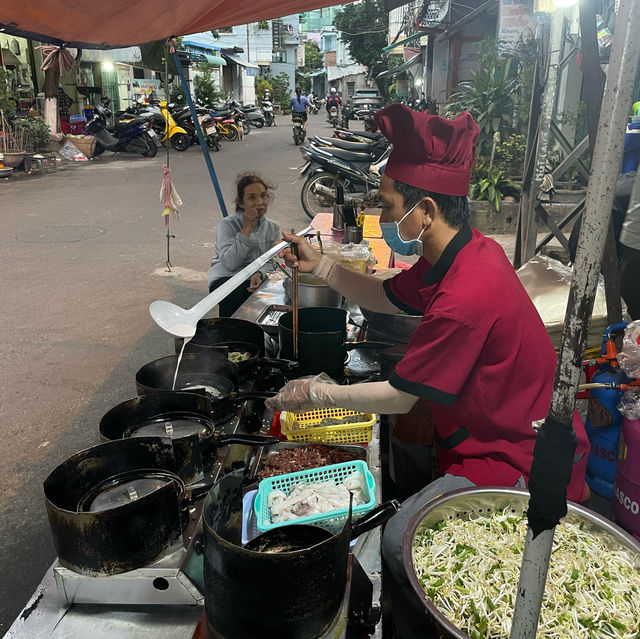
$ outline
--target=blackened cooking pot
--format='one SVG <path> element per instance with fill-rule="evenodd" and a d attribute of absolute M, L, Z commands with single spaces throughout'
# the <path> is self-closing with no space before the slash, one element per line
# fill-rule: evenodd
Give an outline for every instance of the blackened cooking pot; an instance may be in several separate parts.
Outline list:
<path fill-rule="evenodd" d="M 78 573 L 90 575 L 113 575 L 140 568 L 170 552 L 181 540 L 184 518 L 180 508 L 185 485 L 175 473 L 175 458 L 170 440 L 157 438 L 128 439 L 101 444 L 77 453 L 55 468 L 45 480 L 43 484 L 48 517 L 58 558 L 62 565 Z"/>
<path fill-rule="evenodd" d="M 228 444 L 240 444 L 258 446 L 279 443 L 280 439 L 256 435 L 216 435 L 214 421 L 211 415 L 211 404 L 209 399 L 195 393 L 165 391 L 142 395 L 117 405 L 105 414 L 100 421 L 100 434 L 104 441 L 111 441 L 127 438 L 152 437 L 162 437 L 171 439 L 175 454 L 176 472 L 186 484 L 202 478 L 203 473 L 211 469 L 217 458 L 217 449 Z"/>
<path fill-rule="evenodd" d="M 369 349 L 382 350 L 392 345 L 386 342 L 346 342 L 347 311 L 343 309 L 324 307 L 313 308 L 299 308 L 298 313 L 298 360 L 301 372 L 310 373 L 324 372 L 333 376 L 341 376 L 348 351 L 355 349 Z M 280 357 L 293 360 L 293 312 L 286 312 L 279 319 L 279 333 Z"/>
<path fill-rule="evenodd" d="M 255 639 L 259 637 L 277 637 L 281 639 L 313 639 L 320 636 L 334 619 L 339 609 L 346 585 L 349 544 L 352 538 L 382 523 L 397 511 L 398 502 L 389 502 L 369 513 L 352 526 L 349 518 L 338 534 L 310 526 L 288 525 L 265 533 L 249 543 L 261 546 L 288 548 L 282 552 L 264 552 L 241 547 L 227 534 L 229 517 L 221 517 L 220 512 L 232 514 L 228 504 L 239 500 L 239 495 L 224 490 L 225 484 L 235 481 L 227 475 L 207 495 L 204 510 L 205 561 L 205 606 L 211 636 L 238 639 Z M 238 600 L 250 604 L 251 614 L 238 608 Z M 304 529 L 299 535 L 296 529 Z"/>
<path fill-rule="evenodd" d="M 259 350 L 260 357 L 265 356 L 265 333 L 258 324 L 244 320 L 232 318 L 204 318 L 199 321 L 196 328 L 196 332 L 185 348 L 185 352 L 206 352 L 210 347 L 220 343 L 233 342 L 242 342 L 254 344 Z M 183 338 L 175 338 L 175 345 L 176 353 L 180 353 L 183 343 Z"/>
<path fill-rule="evenodd" d="M 248 399 L 265 399 L 273 396 L 274 392 L 261 392 L 241 393 L 237 392 L 238 378 L 236 366 L 228 360 L 225 354 L 211 348 L 209 352 L 183 354 L 175 386 L 176 390 L 184 390 L 207 396 L 211 402 L 211 411 L 214 419 L 228 415 L 234 406 Z M 172 391 L 174 376 L 179 356 L 173 355 L 154 360 L 143 366 L 136 372 L 136 388 L 139 395 L 160 391 Z"/>

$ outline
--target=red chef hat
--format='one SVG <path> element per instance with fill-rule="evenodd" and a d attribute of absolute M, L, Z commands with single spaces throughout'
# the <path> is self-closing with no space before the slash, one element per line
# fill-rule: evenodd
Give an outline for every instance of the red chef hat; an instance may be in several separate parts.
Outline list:
<path fill-rule="evenodd" d="M 382 132 L 394 146 L 384 171 L 388 175 L 396 180 L 425 190 L 447 195 L 464 196 L 468 194 L 471 169 L 474 163 L 474 151 L 480 130 L 470 114 L 465 111 L 452 120 L 422 112 L 416 112 L 404 105 L 395 102 L 375 114 L 375 121 Z"/>

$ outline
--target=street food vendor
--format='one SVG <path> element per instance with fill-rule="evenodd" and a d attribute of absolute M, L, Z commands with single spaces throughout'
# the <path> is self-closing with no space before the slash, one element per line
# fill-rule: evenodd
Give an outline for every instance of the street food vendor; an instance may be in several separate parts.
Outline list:
<path fill-rule="evenodd" d="M 479 128 L 466 111 L 453 120 L 415 111 L 396 103 L 375 114 L 377 125 L 394 146 L 380 184 L 379 195 L 382 207 L 380 223 L 385 241 L 396 253 L 421 256 L 409 269 L 384 282 L 372 276 L 355 273 L 318 254 L 306 241 L 284 233 L 285 238 L 297 245 L 298 259 L 287 253 L 287 262 L 322 278 L 352 302 L 381 313 L 405 312 L 424 317 L 410 340 L 406 353 L 387 381 L 340 386 L 312 378 L 290 382 L 267 404 L 274 409 L 300 412 L 317 407 L 336 407 L 383 414 L 403 414 L 410 411 L 419 398 L 428 400 L 435 425 L 440 477 L 404 502 L 399 513 L 388 522 L 383 539 L 383 556 L 391 599 L 396 637 L 429 637 L 424 609 L 411 589 L 402 561 L 402 539 L 409 519 L 424 504 L 438 495 L 471 485 L 525 486 L 528 480 L 536 434 L 531 424 L 548 414 L 557 359 L 545 327 L 500 245 L 469 226 L 468 189 Z M 584 499 L 588 440 L 579 419 L 575 424 L 578 443 L 568 498 L 578 502 Z"/>
<path fill-rule="evenodd" d="M 210 293 L 223 284 L 258 257 L 271 248 L 280 238 L 280 229 L 278 224 L 265 216 L 275 188 L 254 171 L 239 175 L 236 181 L 236 212 L 219 223 L 216 233 L 215 250 L 207 276 Z M 275 268 L 269 263 L 241 284 L 219 304 L 219 317 L 230 317 L 250 296 L 258 287 L 269 273 Z"/>

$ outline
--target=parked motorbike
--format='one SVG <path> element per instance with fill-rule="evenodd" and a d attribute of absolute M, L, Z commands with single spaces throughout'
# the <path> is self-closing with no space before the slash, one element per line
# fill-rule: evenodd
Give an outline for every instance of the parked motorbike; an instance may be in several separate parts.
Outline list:
<path fill-rule="evenodd" d="M 254 105 L 242 105 L 236 101 L 230 101 L 229 104 L 230 108 L 239 110 L 243 113 L 248 124 L 257 128 L 262 128 L 265 124 L 265 117 L 258 106 Z"/>
<path fill-rule="evenodd" d="M 230 101 L 227 101 L 210 112 L 214 118 L 224 118 L 225 121 L 232 119 L 235 125 L 242 133 L 237 137 L 241 137 L 250 133 L 250 128 L 245 115 L 239 108 L 231 106 Z M 226 135 L 221 132 L 223 138 L 228 139 Z"/>
<path fill-rule="evenodd" d="M 118 122 L 113 132 L 109 131 L 107 125 L 108 120 L 112 117 L 112 112 L 108 107 L 110 100 L 104 97 L 102 103 L 95 107 L 94 116 L 87 126 L 87 132 L 96 137 L 96 147 L 95 156 L 105 151 L 136 153 L 148 157 L 154 157 L 157 152 L 157 146 L 155 140 L 155 133 L 152 128 L 152 117 L 148 115 L 136 116 L 126 120 Z"/>
<path fill-rule="evenodd" d="M 221 147 L 220 143 L 221 137 L 214 119 L 209 113 L 204 114 L 198 114 L 198 119 L 204 136 L 208 147 L 215 151 L 220 151 Z"/>
<path fill-rule="evenodd" d="M 347 141 L 372 143 L 373 142 L 384 142 L 388 144 L 388 142 L 382 133 L 380 132 L 355 131 L 338 127 L 334 132 L 334 137 Z"/>
<path fill-rule="evenodd" d="M 160 141 L 164 143 L 168 139 L 175 150 L 180 151 L 185 151 L 191 144 L 191 137 L 183 127 L 177 125 L 170 112 L 166 101 L 160 101 L 158 105 L 164 120 L 164 134 Z"/>
<path fill-rule="evenodd" d="M 346 150 L 335 147 L 323 147 L 311 144 L 301 150 L 307 161 L 300 170 L 301 176 L 307 176 L 301 191 L 301 204 L 306 214 L 311 218 L 321 212 L 332 212 L 337 197 L 337 187 L 341 186 L 345 196 L 345 201 L 363 206 L 378 206 L 378 187 L 381 173 L 391 152 L 391 145 L 376 160 L 371 153 Z"/>
<path fill-rule="evenodd" d="M 271 127 L 275 120 L 275 116 L 272 102 L 269 100 L 262 100 L 262 109 L 264 114 L 265 122 L 266 126 Z"/>

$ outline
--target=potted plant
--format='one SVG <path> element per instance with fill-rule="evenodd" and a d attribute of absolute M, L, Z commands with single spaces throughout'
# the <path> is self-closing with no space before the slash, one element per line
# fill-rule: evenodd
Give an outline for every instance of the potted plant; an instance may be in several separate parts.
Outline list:
<path fill-rule="evenodd" d="M 22 136 L 24 151 L 38 154 L 44 151 L 49 141 L 49 129 L 42 118 L 35 116 L 30 116 L 25 120 L 16 120 L 14 124 L 14 130 L 16 133 L 20 132 Z"/>

